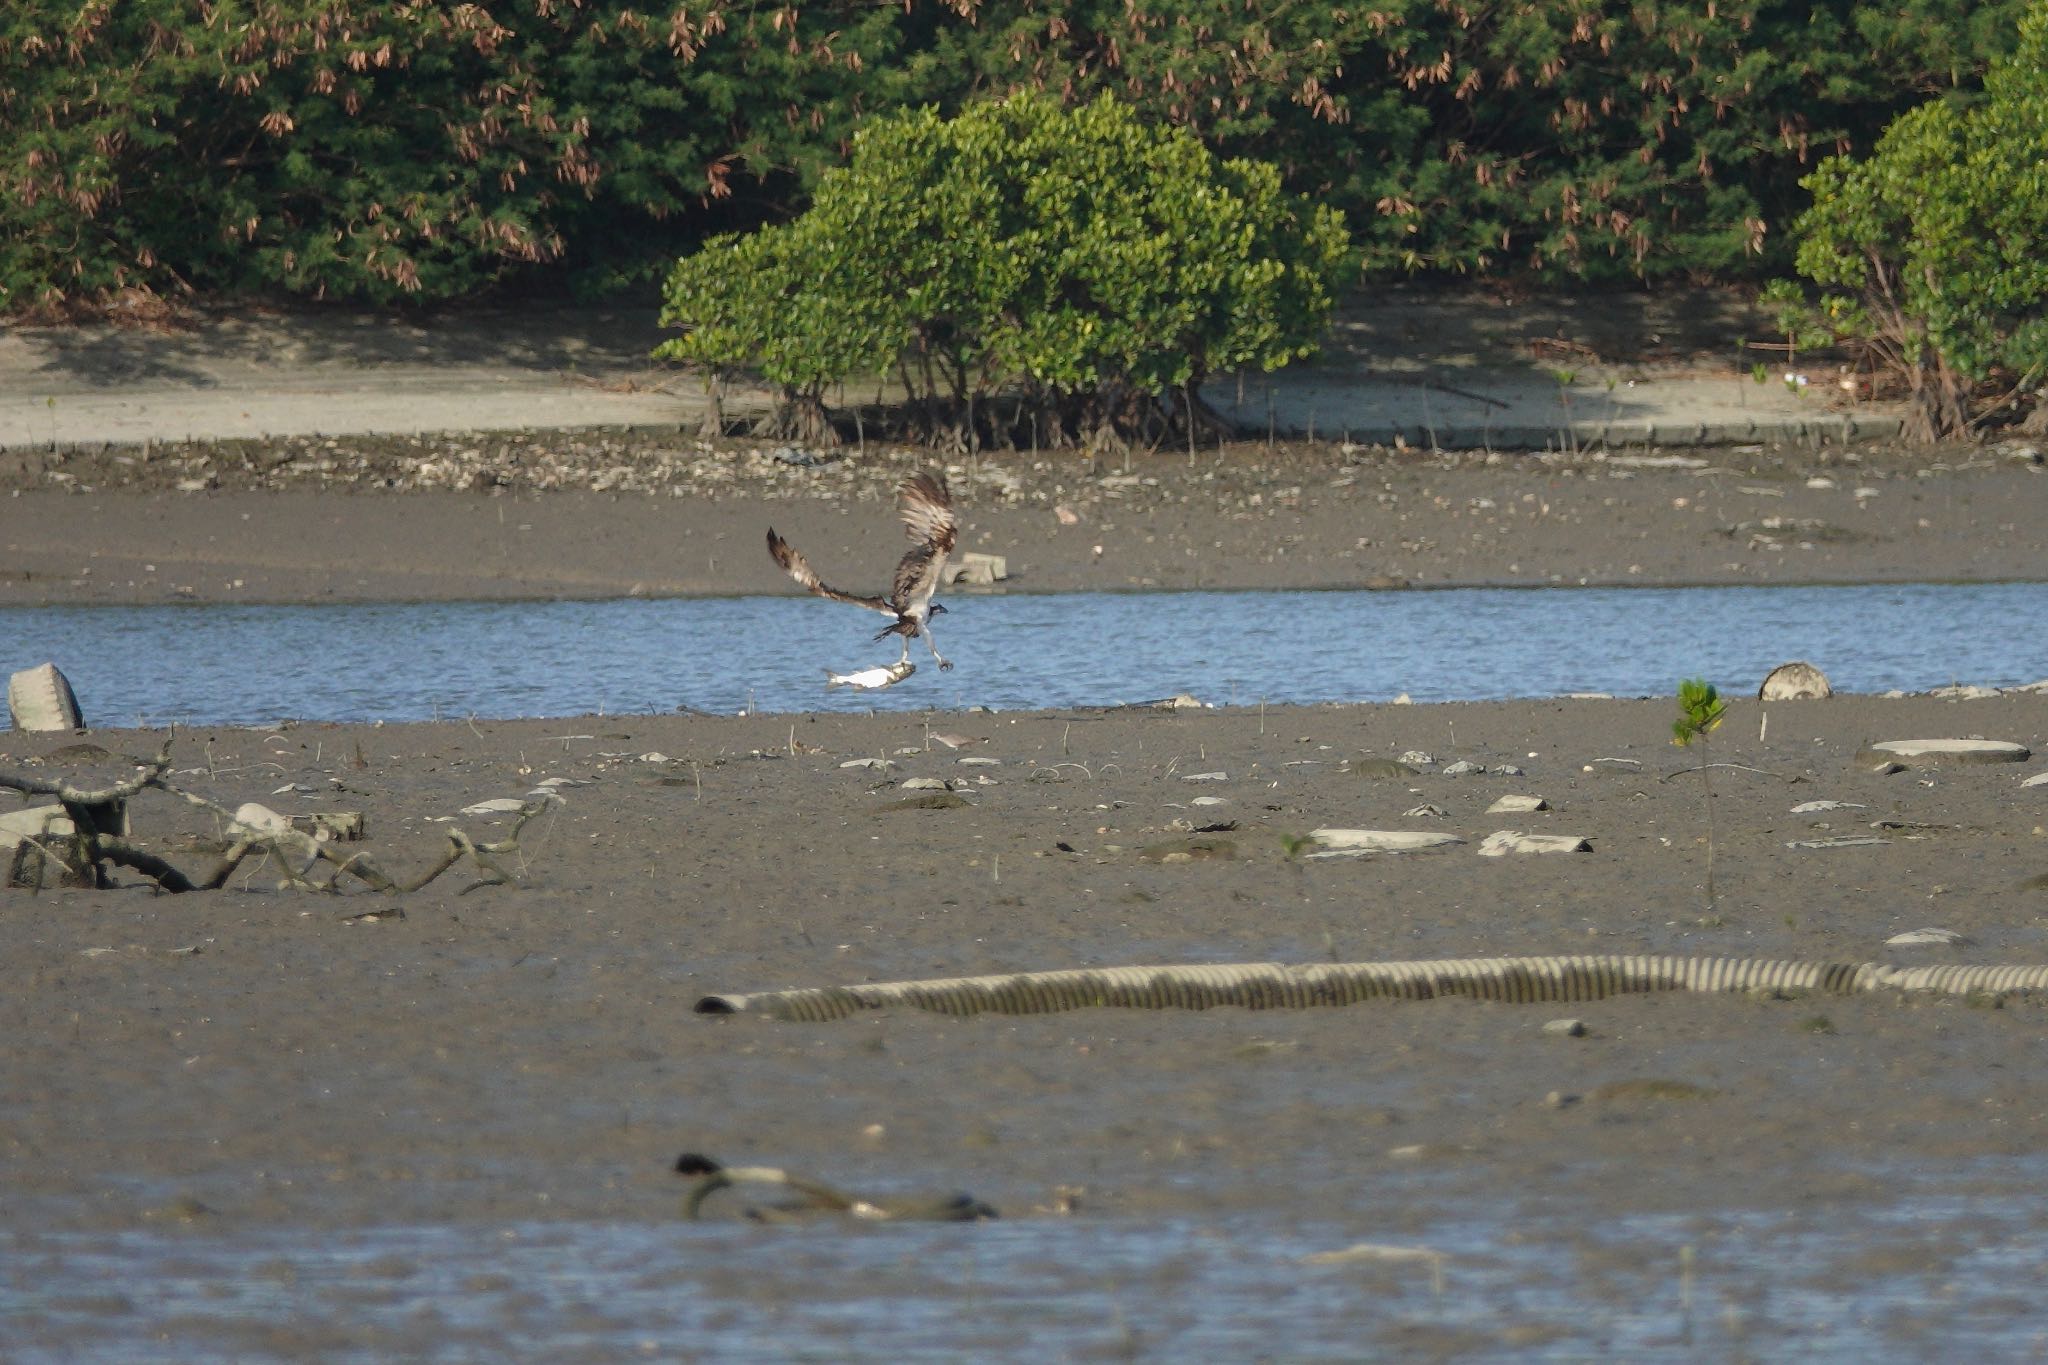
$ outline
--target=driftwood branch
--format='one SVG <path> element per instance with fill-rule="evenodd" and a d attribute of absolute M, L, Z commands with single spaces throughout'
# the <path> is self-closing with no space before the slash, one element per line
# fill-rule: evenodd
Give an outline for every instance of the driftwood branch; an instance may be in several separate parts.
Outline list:
<path fill-rule="evenodd" d="M 140 765 L 134 776 L 108 786 L 90 789 L 29 774 L 0 770 L 0 789 L 56 798 L 74 828 L 68 839 L 23 840 L 39 853 L 44 867 L 57 862 L 105 887 L 108 883 L 102 863 L 129 867 L 153 881 L 159 890 L 172 893 L 220 889 L 250 857 L 276 861 L 287 886 L 336 894 L 343 876 L 351 877 L 381 894 L 405 894 L 421 889 L 468 857 L 484 874 L 462 892 L 518 880 L 505 861 L 523 856 L 518 840 L 526 825 L 551 804 L 546 800 L 527 802 L 506 838 L 481 844 L 460 828 L 447 829 L 448 846 L 432 865 L 414 877 L 399 879 L 384 872 L 362 851 L 349 851 L 295 829 L 255 831 L 240 823 L 232 810 L 167 780 L 173 731 L 150 762 Z M 233 836 L 211 869 L 196 877 L 126 839 L 126 802 L 144 790 L 160 790 L 222 819 Z M 314 873 L 326 869 L 325 880 L 315 880 Z"/>

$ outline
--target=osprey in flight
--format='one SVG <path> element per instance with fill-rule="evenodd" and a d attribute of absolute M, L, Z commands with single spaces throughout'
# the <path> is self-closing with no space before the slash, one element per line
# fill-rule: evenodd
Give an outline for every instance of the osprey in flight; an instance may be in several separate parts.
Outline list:
<path fill-rule="evenodd" d="M 951 670 L 953 664 L 938 653 L 931 631 L 931 617 L 947 609 L 931 600 L 943 576 L 946 559 L 955 542 L 956 524 L 947 487 L 939 477 L 921 472 L 900 488 L 900 513 L 913 548 L 898 562 L 888 596 L 863 596 L 824 585 L 800 553 L 769 528 L 766 541 L 772 558 L 801 586 L 819 596 L 863 607 L 894 617 L 894 623 L 877 632 L 876 641 L 895 633 L 903 638 L 903 654 L 898 664 L 908 663 L 910 639 L 923 635 L 941 669 Z"/>

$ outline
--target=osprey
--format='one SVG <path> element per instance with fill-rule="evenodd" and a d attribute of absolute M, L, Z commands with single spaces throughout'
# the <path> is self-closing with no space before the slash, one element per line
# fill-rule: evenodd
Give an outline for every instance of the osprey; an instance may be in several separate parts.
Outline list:
<path fill-rule="evenodd" d="M 895 633 L 903 638 L 903 653 L 898 666 L 908 663 L 910 640 L 922 635 L 941 669 L 950 670 L 953 664 L 938 653 L 930 628 L 931 617 L 947 609 L 931 600 L 943 576 L 946 559 L 955 542 L 956 524 L 946 486 L 941 478 L 924 472 L 908 480 L 900 489 L 900 514 L 913 547 L 899 560 L 888 596 L 863 596 L 824 585 L 801 554 L 769 528 L 766 542 L 772 558 L 799 584 L 816 595 L 877 611 L 896 619 L 876 634 L 876 641 Z"/>

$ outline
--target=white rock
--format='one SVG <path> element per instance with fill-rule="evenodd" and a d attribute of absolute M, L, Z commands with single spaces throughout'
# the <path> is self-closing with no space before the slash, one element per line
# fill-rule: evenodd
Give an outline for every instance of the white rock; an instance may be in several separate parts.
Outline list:
<path fill-rule="evenodd" d="M 2027 778 L 2020 784 L 2025 787 L 2048 785 L 2048 772 L 2043 772 Z"/>
<path fill-rule="evenodd" d="M 1980 700 L 1996 698 L 2003 694 L 1999 688 L 1974 684 L 1952 684 L 1929 689 L 1923 695 L 1932 698 L 1951 700 Z"/>
<path fill-rule="evenodd" d="M 931 777 L 914 777 L 903 780 L 899 785 L 900 789 L 907 790 L 949 790 L 949 785 L 945 780 Z"/>
<path fill-rule="evenodd" d="M 1958 932 L 1934 927 L 1926 927 L 1896 934 L 1886 940 L 1887 947 L 1951 946 L 1968 945 L 1972 941 Z"/>
<path fill-rule="evenodd" d="M 1802 803 L 1791 808 L 1790 813 L 1800 814 L 1815 813 L 1842 809 L 1863 809 L 1868 808 L 1860 803 L 1852 803 L 1829 799 L 1821 799 Z"/>
<path fill-rule="evenodd" d="M 996 758 L 981 756 L 970 756 L 958 759 L 957 764 L 964 766 L 1000 766 L 1002 761 Z"/>
<path fill-rule="evenodd" d="M 949 582 L 973 585 L 991 585 L 1007 578 L 1007 562 L 1004 556 L 975 552 L 967 552 L 962 555 L 960 563 L 949 571 Z"/>
<path fill-rule="evenodd" d="M 1215 807 L 1229 804 L 1228 798 L 1209 796 L 1195 797 L 1190 801 L 1190 805 L 1201 807 Z"/>
<path fill-rule="evenodd" d="M 0 814 L 0 849 L 17 845 L 24 837 L 38 840 L 54 837 L 68 837 L 74 832 L 72 823 L 60 805 L 53 804 L 10 810 Z"/>
<path fill-rule="evenodd" d="M 460 814 L 468 816 L 478 816 L 517 813 L 526 809 L 528 801 L 516 798 L 493 798 L 461 808 Z"/>
<path fill-rule="evenodd" d="M 1826 676 L 1820 669 L 1808 662 L 1794 661 L 1776 667 L 1765 676 L 1756 694 L 1763 701 L 1786 701 L 1828 698 L 1832 696 L 1832 688 Z"/>
<path fill-rule="evenodd" d="M 1319 851 L 1305 855 L 1311 858 L 1354 857 L 1377 853 L 1399 853 L 1425 850 L 1466 842 L 1461 836 L 1435 831 L 1395 831 L 1335 828 L 1322 828 L 1311 831 L 1310 838 L 1320 846 Z"/>
<path fill-rule="evenodd" d="M 1500 797 L 1488 809 L 1487 813 L 1524 813 L 1545 811 L 1550 809 L 1546 800 L 1539 795 L 1506 794 Z"/>
<path fill-rule="evenodd" d="M 1444 767 L 1441 771 L 1443 776 L 1463 776 L 1483 774 L 1487 769 L 1482 765 L 1468 760 L 1461 760 Z"/>
<path fill-rule="evenodd" d="M 85 725 L 68 678 L 52 663 L 47 663 L 13 673 L 8 683 L 8 705 L 14 728 L 23 731 L 50 732 L 82 729 Z"/>
<path fill-rule="evenodd" d="M 1789 848 L 1823 850 L 1888 844 L 1890 840 L 1874 835 L 1845 835 L 1814 839 L 1787 841 L 1785 846 Z"/>
<path fill-rule="evenodd" d="M 1922 766 L 1946 763 L 1967 764 L 2026 761 L 2032 753 L 2026 746 L 2014 742 L 1971 738 L 1884 741 L 1868 745 L 1857 757 L 1866 766 L 1875 766 L 1883 762 L 1896 762 L 1909 766 Z"/>
<path fill-rule="evenodd" d="M 1436 762 L 1433 756 L 1423 751 L 1411 749 L 1400 755 L 1398 761 L 1413 766 L 1420 767 L 1433 766 Z"/>
<path fill-rule="evenodd" d="M 1220 782 L 1228 780 L 1226 772 L 1220 770 L 1207 772 L 1182 775 L 1182 780 L 1190 782 Z"/>
<path fill-rule="evenodd" d="M 896 768 L 898 765 L 891 760 L 883 758 L 861 758 L 842 762 L 838 765 L 840 769 L 885 770 Z"/>
<path fill-rule="evenodd" d="M 249 802 L 238 807 L 234 813 L 233 824 L 239 830 L 261 834 L 279 834 L 289 832 L 292 826 L 289 818 L 259 803 Z"/>
<path fill-rule="evenodd" d="M 1481 856 L 1497 857 L 1513 853 L 1570 853 L 1591 851 L 1590 841 L 1581 836 L 1534 834 L 1503 829 L 1487 836 L 1476 851 Z"/>

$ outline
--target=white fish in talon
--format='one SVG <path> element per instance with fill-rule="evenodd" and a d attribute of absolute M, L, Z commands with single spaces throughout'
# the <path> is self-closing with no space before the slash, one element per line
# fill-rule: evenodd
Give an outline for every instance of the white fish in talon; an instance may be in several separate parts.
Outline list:
<path fill-rule="evenodd" d="M 902 636 L 904 653 L 896 666 L 906 670 L 889 683 L 908 676 L 910 639 L 923 636 L 941 669 L 950 670 L 953 665 L 938 652 L 931 630 L 931 618 L 947 609 L 932 599 L 944 575 L 946 559 L 955 542 L 957 527 L 945 482 L 935 474 L 921 473 L 908 480 L 900 489 L 900 515 L 914 547 L 898 562 L 888 595 L 859 595 L 824 584 L 801 554 L 769 528 L 766 536 L 770 555 L 797 583 L 816 595 L 870 609 L 895 618 L 894 623 L 876 634 L 877 641 L 891 634 Z M 844 675 L 850 685 L 872 686 L 889 684 L 850 684 L 855 675 Z"/>
<path fill-rule="evenodd" d="M 890 665 L 873 667 L 844 674 L 827 671 L 826 687 L 846 686 L 861 689 L 879 689 L 894 685 L 912 675 L 917 666 L 906 658 Z"/>

